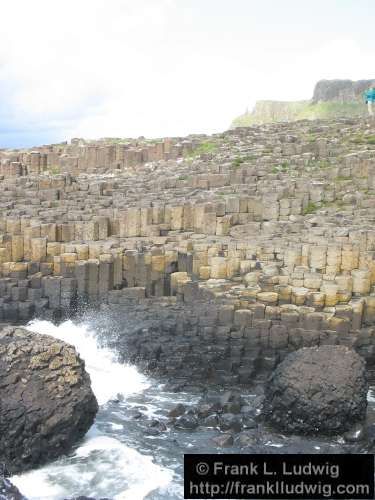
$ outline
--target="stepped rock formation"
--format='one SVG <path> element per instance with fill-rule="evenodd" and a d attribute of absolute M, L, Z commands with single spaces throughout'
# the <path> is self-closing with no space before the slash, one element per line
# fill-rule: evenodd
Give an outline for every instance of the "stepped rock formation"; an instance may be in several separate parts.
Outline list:
<path fill-rule="evenodd" d="M 93 422 L 98 406 L 90 385 L 90 379 L 84 368 L 84 364 L 75 351 L 74 347 L 51 337 L 30 332 L 21 328 L 6 327 L 0 331 L 0 463 L 4 464 L 11 473 L 22 472 L 47 462 L 68 451 L 87 431 Z"/>
<path fill-rule="evenodd" d="M 371 84 L 375 80 L 361 80 L 357 81 L 345 80 L 320 80 L 315 86 L 312 99 L 299 101 L 283 101 L 265 100 L 257 102 L 252 112 L 248 112 L 236 118 L 232 123 L 232 127 L 250 126 L 257 124 L 279 122 L 286 122 L 304 119 L 330 119 L 340 117 L 365 117 L 368 113 L 362 97 L 364 92 Z"/>
<path fill-rule="evenodd" d="M 368 386 L 364 361 L 358 354 L 344 346 L 322 346 L 311 348 L 304 348 L 288 355 L 286 359 L 278 365 L 265 387 L 265 400 L 263 411 L 267 420 L 281 430 L 296 433 L 308 434 L 313 433 L 340 433 L 348 430 L 355 424 L 364 420 L 366 416 Z"/>
<path fill-rule="evenodd" d="M 291 351 L 306 346 L 340 344 L 355 347 L 371 365 L 375 355 L 375 126 L 369 119 L 339 119 L 326 121 L 305 121 L 239 128 L 216 135 L 166 139 L 152 143 L 140 139 L 133 141 L 108 140 L 89 143 L 79 140 L 70 144 L 46 146 L 29 150 L 0 152 L 0 322 L 26 321 L 35 316 L 52 317 L 85 303 L 106 312 L 106 318 L 119 318 L 118 346 L 123 354 L 168 377 L 211 378 L 220 382 L 250 383 L 259 372 L 268 372 Z"/>

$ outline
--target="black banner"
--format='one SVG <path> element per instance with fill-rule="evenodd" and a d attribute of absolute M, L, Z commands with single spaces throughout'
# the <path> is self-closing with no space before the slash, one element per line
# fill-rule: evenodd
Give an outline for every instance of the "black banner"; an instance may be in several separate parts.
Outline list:
<path fill-rule="evenodd" d="M 236 454 L 191 454 L 184 457 L 185 476 L 184 481 L 184 499 L 298 499 L 302 500 L 329 499 L 374 499 L 374 456 L 361 454 L 355 455 L 329 455 L 325 454 L 317 455 L 296 454 L 280 455 L 258 454 L 254 455 Z"/>

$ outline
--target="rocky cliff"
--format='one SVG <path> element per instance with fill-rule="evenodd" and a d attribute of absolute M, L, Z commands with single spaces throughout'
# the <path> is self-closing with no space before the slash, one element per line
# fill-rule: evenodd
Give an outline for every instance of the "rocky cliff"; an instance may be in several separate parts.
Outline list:
<path fill-rule="evenodd" d="M 335 80 L 320 80 L 315 87 L 312 100 L 313 103 L 322 102 L 327 102 L 331 101 L 336 102 L 344 102 L 361 101 L 362 93 L 372 84 L 373 80 L 358 80 L 360 81 L 342 80 L 337 79 Z"/>
<path fill-rule="evenodd" d="M 358 81 L 344 80 L 321 80 L 315 86 L 312 99 L 299 101 L 276 101 L 270 100 L 258 101 L 251 113 L 247 112 L 235 119 L 232 124 L 232 128 L 240 126 L 250 126 L 256 124 L 279 122 L 287 122 L 304 119 L 327 119 L 341 117 L 358 117 L 365 116 L 367 111 L 362 99 L 362 94 L 370 85 L 373 80 L 362 80 Z"/>

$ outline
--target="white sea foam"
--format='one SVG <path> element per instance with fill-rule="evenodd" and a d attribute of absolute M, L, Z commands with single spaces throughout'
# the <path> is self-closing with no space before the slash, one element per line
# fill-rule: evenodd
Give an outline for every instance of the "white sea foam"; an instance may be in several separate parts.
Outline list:
<path fill-rule="evenodd" d="M 158 488 L 165 488 L 172 480 L 173 472 L 154 464 L 151 457 L 143 455 L 113 438 L 92 433 L 69 460 L 59 460 L 40 469 L 17 476 L 12 476 L 12 481 L 29 500 L 55 500 L 80 495 L 99 497 L 109 497 L 118 500 L 142 500 L 149 493 Z"/>
<path fill-rule="evenodd" d="M 77 351 L 85 361 L 86 370 L 90 375 L 93 390 L 97 398 L 99 405 L 101 405 L 120 394 L 125 396 L 134 393 L 138 393 L 145 389 L 150 385 L 146 377 L 139 373 L 134 366 L 118 363 L 115 354 L 109 349 L 99 347 L 95 337 L 95 334 L 89 326 L 85 324 L 75 324 L 69 320 L 64 322 L 57 326 L 47 321 L 36 320 L 31 322 L 27 327 L 29 330 L 52 336 L 75 346 Z"/>

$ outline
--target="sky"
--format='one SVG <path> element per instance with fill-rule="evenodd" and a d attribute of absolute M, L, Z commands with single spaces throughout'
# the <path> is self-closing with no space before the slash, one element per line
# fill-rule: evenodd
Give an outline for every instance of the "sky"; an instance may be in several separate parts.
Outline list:
<path fill-rule="evenodd" d="M 15 147 L 28 147 L 80 137 L 90 138 L 109 137 L 148 137 L 181 136 L 191 133 L 215 133 L 229 128 L 232 119 L 254 105 L 259 99 L 294 100 L 311 98 L 316 80 L 337 78 L 364 79 L 375 77 L 373 37 L 375 10 L 375 0 L 72 0 L 0 0 L 0 148 Z"/>

